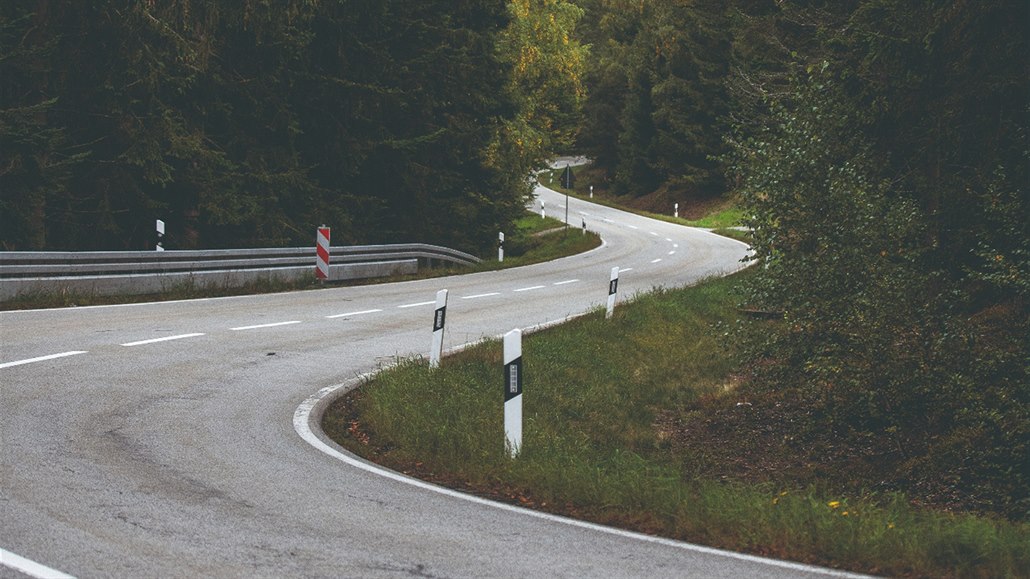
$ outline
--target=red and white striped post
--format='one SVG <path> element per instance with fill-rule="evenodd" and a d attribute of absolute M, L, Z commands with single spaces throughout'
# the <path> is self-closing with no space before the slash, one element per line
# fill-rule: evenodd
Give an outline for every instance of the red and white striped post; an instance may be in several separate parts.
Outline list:
<path fill-rule="evenodd" d="M 607 303 L 606 319 L 609 319 L 613 316 L 616 299 L 618 284 L 619 272 L 620 268 L 617 266 L 611 269 L 608 298 Z"/>
<path fill-rule="evenodd" d="M 433 328 L 433 339 L 430 354 L 429 364 L 431 368 L 435 368 L 439 367 L 442 354 L 443 339 L 446 313 L 448 290 L 442 289 L 437 292 Z"/>
<path fill-rule="evenodd" d="M 503 346 L 504 376 L 504 418 L 505 446 L 511 458 L 515 458 L 520 452 L 522 445 L 523 414 L 522 395 L 523 390 L 522 347 L 521 330 L 515 329 L 504 335 Z"/>
<path fill-rule="evenodd" d="M 323 225 L 317 229 L 317 243 L 316 252 L 317 256 L 316 263 L 316 278 L 320 280 L 329 280 L 329 265 L 330 255 L 329 251 L 330 245 L 330 228 Z"/>

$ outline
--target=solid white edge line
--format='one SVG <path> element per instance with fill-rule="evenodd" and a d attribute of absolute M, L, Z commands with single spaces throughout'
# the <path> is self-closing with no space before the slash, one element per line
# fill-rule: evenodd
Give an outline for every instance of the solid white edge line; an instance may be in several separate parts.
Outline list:
<path fill-rule="evenodd" d="M 35 578 L 42 579 L 75 579 L 73 576 L 32 561 L 4 549 L 0 548 L 0 564 Z"/>
<path fill-rule="evenodd" d="M 435 305 L 435 300 L 433 301 L 422 302 L 404 305 L 396 306 L 401 309 L 418 307 L 422 306 L 431 305 Z"/>
<path fill-rule="evenodd" d="M 331 440 L 317 426 L 314 431 L 310 425 L 320 423 L 324 413 L 330 404 L 350 390 L 385 368 L 362 375 L 350 381 L 323 388 L 306 399 L 295 411 L 293 419 L 294 429 L 307 443 L 328 456 L 363 471 L 424 490 L 483 506 L 602 533 L 689 551 L 755 563 L 795 571 L 821 574 L 825 576 L 848 578 L 866 578 L 871 576 L 739 553 L 611 527 L 493 501 L 416 479 L 379 466 L 350 453 Z M 561 324 L 590 313 L 585 312 L 522 330 L 527 334 Z M 447 354 L 463 350 L 483 340 L 479 340 L 450 349 Z"/>
<path fill-rule="evenodd" d="M 469 300 L 473 299 L 496 296 L 501 294 L 498 292 L 489 292 L 491 293 L 486 293 L 467 296 L 462 296 L 461 299 L 465 300 Z"/>
<path fill-rule="evenodd" d="M 237 331 L 257 329 L 268 328 L 289 325 L 298 324 L 302 321 L 286 321 L 284 322 L 270 323 L 264 324 L 230 328 L 231 331 Z"/>
<path fill-rule="evenodd" d="M 152 339 L 120 344 L 121 346 L 130 347 L 150 344 L 188 338 L 203 336 L 206 335 L 203 333 L 191 333 L 189 334 L 185 334 Z"/>
<path fill-rule="evenodd" d="M 57 354 L 42 356 L 34 358 L 15 361 L 0 364 L 0 369 L 38 362 L 50 360 L 87 353 L 87 351 L 70 351 Z"/>
<path fill-rule="evenodd" d="M 354 316 L 381 312 L 384 310 L 378 309 L 371 309 L 362 311 L 350 312 L 341 314 L 326 316 L 326 319 L 333 319 L 345 317 L 350 316 Z"/>

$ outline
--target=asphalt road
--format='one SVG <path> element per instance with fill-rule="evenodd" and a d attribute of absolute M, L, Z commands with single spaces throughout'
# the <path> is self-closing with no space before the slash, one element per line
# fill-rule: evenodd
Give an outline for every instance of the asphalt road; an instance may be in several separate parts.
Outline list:
<path fill-rule="evenodd" d="M 829 571 L 703 549 L 687 544 L 648 538 L 476 501 L 385 473 L 341 453 L 309 427 L 308 409 L 331 389 L 398 357 L 428 354 L 436 290 L 450 290 L 445 348 L 573 316 L 605 303 L 611 266 L 621 267 L 620 298 L 658 286 L 678 286 L 737 269 L 747 248 L 725 238 L 572 200 L 570 220 L 600 232 L 607 244 L 591 252 L 545 264 L 497 272 L 393 284 L 181 302 L 0 313 L 0 385 L 2 389 L 2 493 L 0 497 L 0 577 L 45 576 L 58 572 L 81 577 L 661 577 L 776 577 L 833 574 Z M 550 211 L 563 210 L 564 197 L 538 188 Z"/>

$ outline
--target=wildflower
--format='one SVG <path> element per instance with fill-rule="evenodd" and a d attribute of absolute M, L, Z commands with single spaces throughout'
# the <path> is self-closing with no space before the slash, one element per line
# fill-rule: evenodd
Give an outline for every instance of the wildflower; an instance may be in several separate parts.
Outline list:
<path fill-rule="evenodd" d="M 849 511 L 844 511 L 840 514 L 844 517 L 847 517 L 849 515 Z"/>
<path fill-rule="evenodd" d="M 888 522 L 887 524 L 887 528 L 889 529 L 893 529 L 895 528 L 895 524 L 892 522 Z"/>
<path fill-rule="evenodd" d="M 831 501 L 826 504 L 832 509 L 836 509 L 841 505 L 840 501 Z"/>

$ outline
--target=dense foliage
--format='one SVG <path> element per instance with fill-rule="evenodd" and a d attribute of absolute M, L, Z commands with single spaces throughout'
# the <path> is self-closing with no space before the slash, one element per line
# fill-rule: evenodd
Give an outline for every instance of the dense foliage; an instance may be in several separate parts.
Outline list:
<path fill-rule="evenodd" d="M 811 427 L 867 440 L 870 451 L 897 465 L 898 480 L 925 481 L 940 488 L 927 491 L 969 494 L 972 503 L 1021 518 L 1030 513 L 1030 303 L 1030 210 L 1027 199 L 1030 159 L 1027 137 L 1030 85 L 1027 38 L 1030 4 L 1013 0 L 907 2 L 891 0 L 725 2 L 636 0 L 580 0 L 587 11 L 579 31 L 592 50 L 586 76 L 589 90 L 580 142 L 608 174 L 615 193 L 639 196 L 661 189 L 680 201 L 715 194 L 739 196 L 754 233 L 756 256 L 765 266 L 750 290 L 750 306 L 783 313 L 784 323 L 752 348 L 757 383 L 769 388 L 798 390 L 810 408 Z"/>
<path fill-rule="evenodd" d="M 166 245 L 171 248 L 311 244 L 315 225 L 333 225 L 335 243 L 416 241 L 435 242 L 471 250 L 484 249 L 518 214 L 528 191 L 527 176 L 574 128 L 578 93 L 582 51 L 570 36 L 580 12 L 562 0 L 520 0 L 509 5 L 482 0 L 409 2 L 348 0 L 295 0 L 275 2 L 101 0 L 96 2 L 42 0 L 4 3 L 0 10 L 0 192 L 0 246 L 6 249 L 141 249 L 153 246 L 155 218 L 168 222 Z M 539 59 L 525 57 L 544 35 L 553 40 Z M 521 149 L 510 144 L 531 140 L 535 146 Z M 556 61 L 566 62 L 561 72 L 551 68 Z"/>
<path fill-rule="evenodd" d="M 738 126 L 737 166 L 758 256 L 768 264 L 752 298 L 784 313 L 785 325 L 759 353 L 778 361 L 764 371 L 774 385 L 802 388 L 816 413 L 815 424 L 851 436 L 868 436 L 875 451 L 898 463 L 899 477 L 936 479 L 951 492 L 969 493 L 982 507 L 1025 518 L 1030 505 L 1030 382 L 1028 378 L 1027 228 L 1026 53 L 1027 5 L 1013 2 L 911 4 L 884 0 L 791 17 L 816 24 L 818 46 L 789 64 L 782 95 L 766 95 L 767 117 L 753 116 L 761 124 Z"/>

